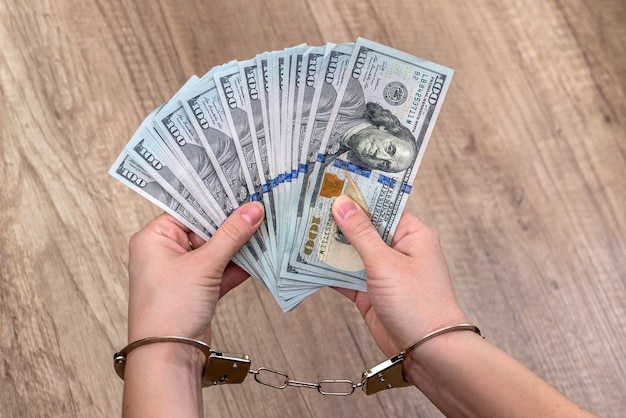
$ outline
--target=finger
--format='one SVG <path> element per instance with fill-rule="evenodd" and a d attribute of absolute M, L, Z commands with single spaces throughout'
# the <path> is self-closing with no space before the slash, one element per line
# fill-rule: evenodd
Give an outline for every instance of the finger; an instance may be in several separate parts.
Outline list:
<path fill-rule="evenodd" d="M 392 241 L 392 248 L 400 253 L 411 257 L 423 254 L 426 249 L 440 246 L 439 235 L 436 229 L 425 223 L 415 216 L 406 212 L 402 217 L 399 223 Z"/>
<path fill-rule="evenodd" d="M 194 232 L 189 232 L 188 235 L 189 242 L 191 245 L 191 249 L 196 249 L 202 246 L 206 241 Z"/>
<path fill-rule="evenodd" d="M 422 221 L 422 220 L 413 214 L 409 212 L 404 212 L 401 217 L 392 241 L 392 247 L 399 241 L 400 241 L 407 236 L 418 234 L 425 229 L 431 228 L 430 226 Z"/>
<path fill-rule="evenodd" d="M 370 310 L 372 305 L 368 293 L 359 291 L 335 287 L 331 288 L 344 296 L 353 302 L 364 319 Z"/>
<path fill-rule="evenodd" d="M 160 247 L 180 253 L 186 252 L 188 247 L 188 239 L 187 234 L 190 230 L 169 214 L 163 213 L 150 221 L 144 228 L 132 236 L 130 242 L 130 247 L 131 251 L 139 248 L 152 247 Z"/>
<path fill-rule="evenodd" d="M 413 214 L 406 212 L 404 212 L 401 217 L 393 237 L 391 245 L 392 248 L 396 248 L 400 243 L 409 238 L 417 236 L 416 234 L 419 234 L 419 230 L 422 228 L 423 222 Z"/>
<path fill-rule="evenodd" d="M 220 298 L 234 288 L 238 286 L 250 277 L 250 274 L 240 267 L 235 264 L 231 262 L 226 268 L 222 277 L 222 280 L 220 288 Z"/>
<path fill-rule="evenodd" d="M 334 290 L 340 294 L 347 298 L 353 302 L 355 302 L 357 297 L 358 291 L 350 289 L 343 288 L 337 287 L 330 287 Z"/>
<path fill-rule="evenodd" d="M 363 261 L 366 265 L 380 257 L 382 251 L 386 251 L 388 247 L 385 242 L 381 239 L 378 233 L 365 213 L 353 200 L 346 196 L 340 196 L 334 201 L 332 209 L 334 218 L 341 231 L 358 253 Z"/>
<path fill-rule="evenodd" d="M 264 207 L 258 202 L 250 202 L 242 206 L 230 215 L 208 242 L 200 247 L 197 251 L 199 255 L 209 257 L 216 263 L 213 267 L 221 271 L 223 271 L 228 263 L 239 249 L 246 243 L 259 227 L 264 215 Z"/>

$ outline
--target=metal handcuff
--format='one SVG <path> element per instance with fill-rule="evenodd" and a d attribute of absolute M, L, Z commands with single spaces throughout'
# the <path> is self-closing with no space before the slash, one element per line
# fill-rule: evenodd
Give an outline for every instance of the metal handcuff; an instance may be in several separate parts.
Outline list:
<path fill-rule="evenodd" d="M 242 383 L 249 374 L 253 374 L 256 382 L 278 389 L 283 389 L 289 386 L 295 387 L 316 389 L 322 395 L 346 396 L 352 394 L 359 386 L 368 396 L 383 390 L 411 385 L 404 377 L 402 370 L 404 360 L 411 351 L 423 343 L 437 336 L 451 331 L 468 330 L 481 335 L 479 328 L 471 324 L 459 324 L 438 329 L 418 339 L 401 352 L 363 372 L 361 382 L 355 383 L 347 379 L 323 379 L 316 383 L 293 380 L 285 373 L 261 366 L 257 370 L 251 369 L 251 359 L 249 355 L 222 352 L 211 350 L 207 344 L 201 341 L 185 337 L 172 336 L 156 337 L 150 337 L 138 340 L 128 345 L 114 355 L 114 368 L 120 378 L 124 379 L 125 366 L 128 354 L 134 349 L 147 344 L 167 342 L 181 343 L 193 346 L 203 352 L 206 356 L 202 374 L 202 388 L 217 385 Z"/>

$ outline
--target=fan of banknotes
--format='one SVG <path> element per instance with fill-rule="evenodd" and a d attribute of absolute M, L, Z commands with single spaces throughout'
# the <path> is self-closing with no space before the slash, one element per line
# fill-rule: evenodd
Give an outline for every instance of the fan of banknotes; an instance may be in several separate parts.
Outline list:
<path fill-rule="evenodd" d="M 334 286 L 365 291 L 365 270 L 357 253 L 333 221 L 331 206 L 336 197 L 347 194 L 366 211 L 383 239 L 390 242 L 410 192 L 420 162 L 452 77 L 451 69 L 359 37 L 356 43 L 316 46 L 300 45 L 280 51 L 265 52 L 245 61 L 235 61 L 213 68 L 203 76 L 190 78 L 174 96 L 147 116 L 109 171 L 112 176 L 178 219 L 207 241 L 228 215 L 240 205 L 251 200 L 262 201 L 266 209 L 266 217 L 258 232 L 235 257 L 234 261 L 265 284 L 285 312 L 291 310 L 305 298 L 324 286 Z"/>

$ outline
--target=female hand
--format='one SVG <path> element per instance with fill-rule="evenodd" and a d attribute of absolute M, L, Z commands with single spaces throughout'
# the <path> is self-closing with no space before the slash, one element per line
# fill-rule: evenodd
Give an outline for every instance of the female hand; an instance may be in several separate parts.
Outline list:
<path fill-rule="evenodd" d="M 444 326 L 468 322 L 456 299 L 437 232 L 410 213 L 403 213 L 390 248 L 382 239 L 363 210 L 348 197 L 341 196 L 333 203 L 333 216 L 339 228 L 359 254 L 365 266 L 367 277 L 367 293 L 344 289 L 336 289 L 355 303 L 377 344 L 386 355 L 391 356 L 403 350 L 412 342 L 430 332 Z"/>
<path fill-rule="evenodd" d="M 156 218 L 131 238 L 129 248 L 129 267 L 130 289 L 129 312 L 129 341 L 135 341 L 145 337 L 171 335 L 194 338 L 210 343 L 210 324 L 219 298 L 245 280 L 250 275 L 230 261 L 236 252 L 245 244 L 258 228 L 264 216 L 263 206 L 258 203 L 249 203 L 237 209 L 220 227 L 214 236 L 206 243 L 170 215 L 164 214 Z"/>

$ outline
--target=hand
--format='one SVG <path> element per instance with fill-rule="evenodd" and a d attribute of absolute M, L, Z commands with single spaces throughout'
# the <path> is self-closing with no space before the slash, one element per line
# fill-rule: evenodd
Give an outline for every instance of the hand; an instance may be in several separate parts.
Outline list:
<path fill-rule="evenodd" d="M 250 275 L 230 261 L 236 252 L 245 244 L 258 228 L 263 218 L 263 206 L 257 203 L 249 203 L 237 209 L 220 227 L 215 235 L 206 243 L 182 224 L 167 214 L 159 216 L 131 238 L 129 248 L 129 267 L 130 289 L 129 312 L 129 341 L 134 341 L 145 337 L 169 335 L 190 337 L 210 343 L 210 323 L 213 317 L 218 299 L 245 280 Z"/>
<path fill-rule="evenodd" d="M 377 344 L 386 355 L 391 356 L 403 350 L 415 340 L 436 329 L 449 325 L 468 322 L 458 304 L 436 230 L 409 213 L 403 213 L 390 248 L 382 239 L 363 210 L 348 197 L 341 196 L 333 203 L 333 216 L 339 228 L 359 254 L 365 266 L 367 278 L 367 293 L 344 289 L 336 289 L 355 303 Z"/>

